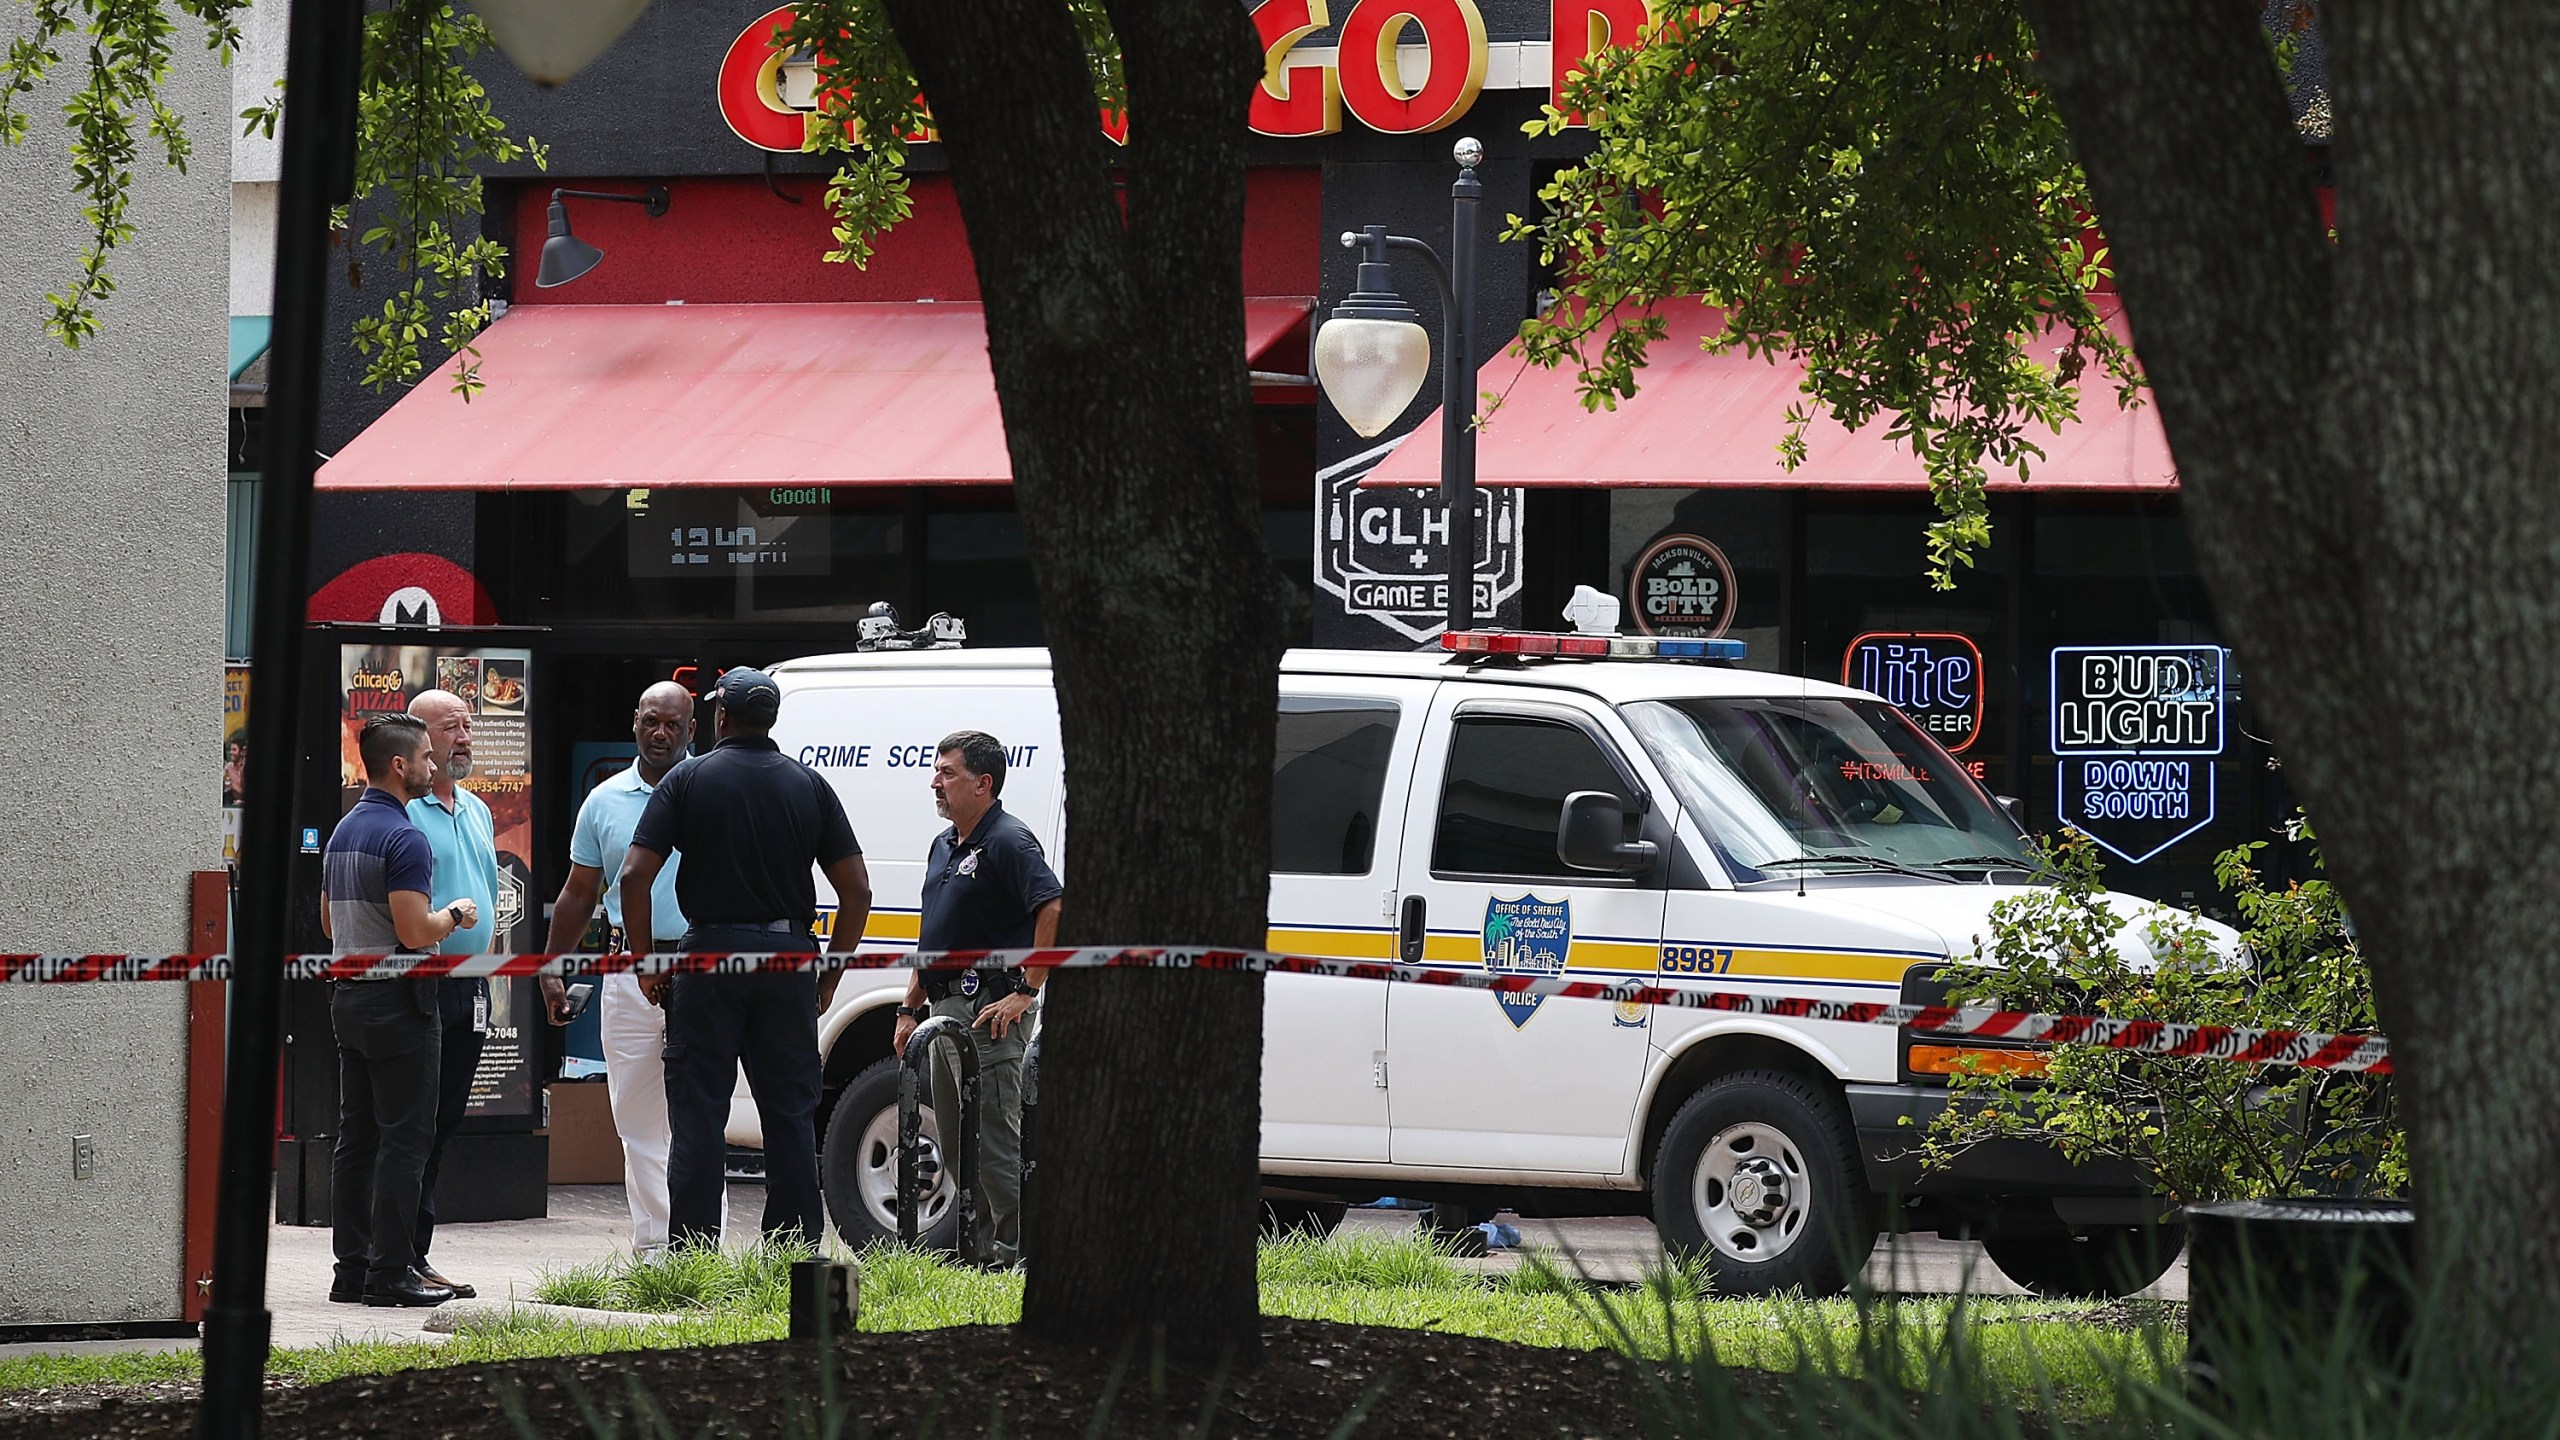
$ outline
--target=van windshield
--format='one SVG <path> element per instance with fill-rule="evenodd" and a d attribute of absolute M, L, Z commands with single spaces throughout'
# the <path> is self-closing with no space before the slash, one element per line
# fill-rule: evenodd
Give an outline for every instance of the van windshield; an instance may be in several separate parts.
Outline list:
<path fill-rule="evenodd" d="M 1802 697 L 1647 701 L 1623 706 L 1624 714 L 1738 882 L 1825 871 L 1912 870 L 1941 873 L 2034 867 L 2018 827 L 1948 753 L 1900 711 L 1880 701 Z"/>

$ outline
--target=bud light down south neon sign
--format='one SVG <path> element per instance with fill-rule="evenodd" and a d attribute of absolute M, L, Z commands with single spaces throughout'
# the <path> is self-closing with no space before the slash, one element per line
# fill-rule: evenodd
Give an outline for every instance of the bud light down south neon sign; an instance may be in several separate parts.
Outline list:
<path fill-rule="evenodd" d="M 2069 824 L 2130 863 L 2142 863 L 2212 823 L 2216 811 L 2214 761 L 2225 745 L 2227 652 L 2216 646 L 2059 646 L 2051 654 L 2050 743 L 2057 760 L 2058 814 Z"/>

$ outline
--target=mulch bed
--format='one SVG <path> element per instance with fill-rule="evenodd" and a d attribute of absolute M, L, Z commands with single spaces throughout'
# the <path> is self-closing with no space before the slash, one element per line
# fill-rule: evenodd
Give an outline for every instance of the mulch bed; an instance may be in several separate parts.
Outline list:
<path fill-rule="evenodd" d="M 1227 1377 L 1205 1434 L 1244 1440 L 1330 1436 L 1363 1401 L 1371 1402 L 1356 1436 L 1518 1440 L 1639 1435 L 1646 1379 L 1632 1362 L 1605 1352 L 1550 1349 L 1421 1331 L 1267 1319 L 1265 1364 Z M 577 1406 L 580 1392 L 600 1409 L 630 1414 L 640 1393 L 662 1410 L 674 1436 L 812 1436 L 817 1382 L 809 1345 L 770 1343 L 433 1368 L 270 1392 L 263 1434 L 271 1440 L 331 1437 L 513 1437 L 519 1429 L 500 1401 L 502 1386 L 519 1396 L 531 1432 L 553 1440 L 578 1440 L 593 1433 Z M 838 1347 L 845 1436 L 983 1436 L 1080 1439 L 1094 1432 L 1117 1355 L 1030 1340 L 1007 1326 L 860 1336 Z M 193 1398 L 55 1393 L 43 1401 L 86 1406 L 0 1414 L 0 1440 L 77 1436 L 119 1440 L 188 1440 L 197 1418 Z M 1143 1353 L 1121 1375 L 1103 1435 L 1191 1440 L 1213 1386 L 1211 1374 L 1168 1367 L 1159 1398 Z M 1784 1377 L 1737 1373 L 1740 1386 L 1775 1400 Z M 625 1435 L 666 1433 L 636 1415 L 619 1426 Z"/>

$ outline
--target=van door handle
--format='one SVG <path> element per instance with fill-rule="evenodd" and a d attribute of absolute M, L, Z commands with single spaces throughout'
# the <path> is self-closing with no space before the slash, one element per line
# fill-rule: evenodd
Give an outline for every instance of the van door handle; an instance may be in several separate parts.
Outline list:
<path fill-rule="evenodd" d="M 1427 902 L 1421 894 L 1407 896 L 1403 905 L 1399 942 L 1399 959 L 1404 964 L 1419 964 L 1423 959 L 1426 930 Z"/>

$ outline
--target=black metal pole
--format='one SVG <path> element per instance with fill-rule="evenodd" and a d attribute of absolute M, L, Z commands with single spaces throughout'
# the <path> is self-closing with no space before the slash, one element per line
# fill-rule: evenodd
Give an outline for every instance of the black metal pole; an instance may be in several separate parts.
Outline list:
<path fill-rule="evenodd" d="M 1475 479 L 1475 362 L 1473 336 L 1476 289 L 1477 211 L 1482 189 L 1474 168 L 1482 159 L 1482 146 L 1474 139 L 1461 139 L 1453 151 L 1461 169 L 1452 189 L 1451 256 L 1451 303 L 1444 318 L 1442 496 L 1448 511 L 1449 585 L 1446 625 L 1451 634 L 1474 628 L 1476 618 L 1473 585 L 1476 574 Z"/>
<path fill-rule="evenodd" d="M 901 1058 L 900 1125 L 897 1204 L 901 1242 L 911 1246 L 918 1243 L 922 1200 L 918 1161 L 921 1150 L 921 1118 L 919 1097 L 933 1044 L 946 1041 L 955 1048 L 960 1078 L 960 1136 L 940 1136 L 945 1155 L 944 1170 L 955 1179 L 958 1222 L 956 1241 L 958 1254 L 967 1258 L 975 1231 L 980 1082 L 978 1054 L 968 1027 L 955 1017 L 939 1016 L 926 1020 L 911 1034 Z"/>
<path fill-rule="evenodd" d="M 1021 1258 L 1028 1263 L 1029 1216 L 1038 1166 L 1035 1132 L 1039 1095 L 1040 1036 L 1035 1033 L 1026 1046 L 1021 1073 L 1020 1157 L 1021 1169 L 1017 1189 L 1017 1205 L 1024 1219 L 1021 1234 L 1024 1243 L 1019 1252 Z"/>
<path fill-rule="evenodd" d="M 265 1302 L 290 879 L 301 665 L 331 209 L 351 197 L 362 14 L 361 0 L 293 0 L 289 26 L 267 432 L 256 559 L 249 743 L 255 775 L 248 789 L 240 855 L 240 913 L 235 917 L 228 1048 L 210 1297 L 203 1326 L 203 1384 L 198 1433 L 208 1440 L 255 1440 L 272 1324 Z"/>

